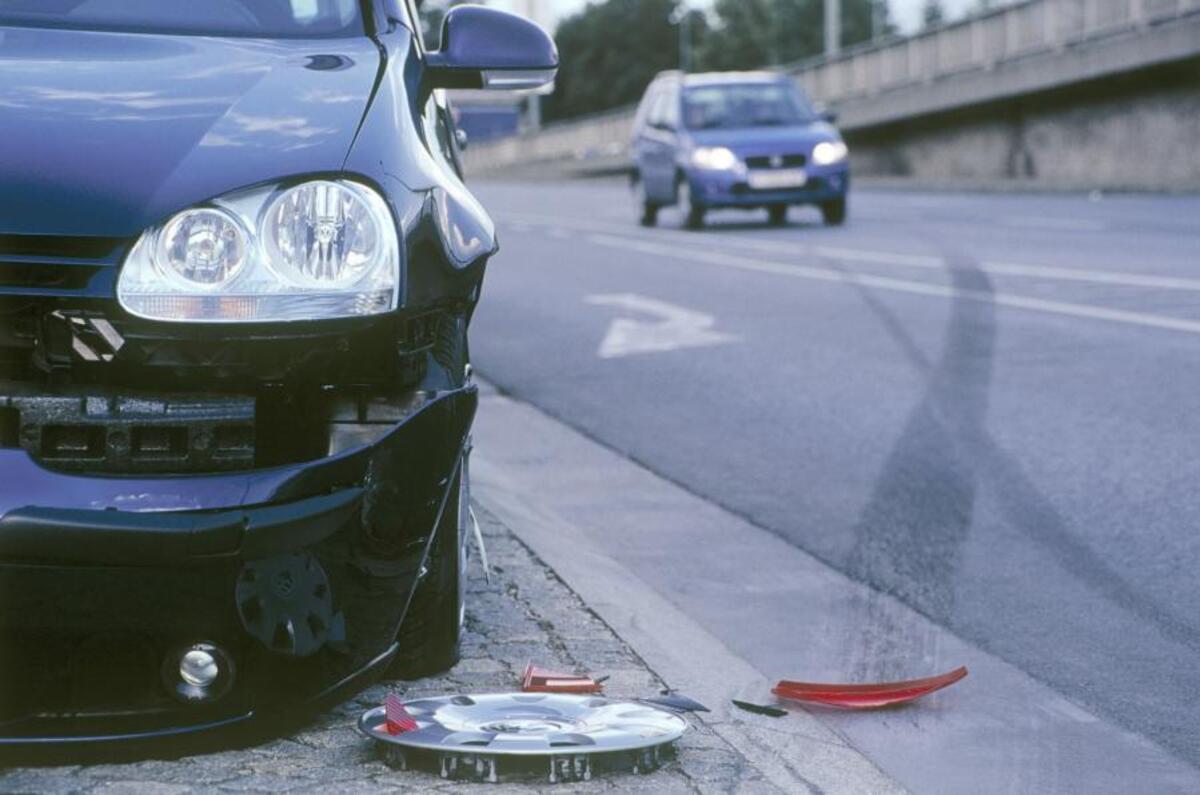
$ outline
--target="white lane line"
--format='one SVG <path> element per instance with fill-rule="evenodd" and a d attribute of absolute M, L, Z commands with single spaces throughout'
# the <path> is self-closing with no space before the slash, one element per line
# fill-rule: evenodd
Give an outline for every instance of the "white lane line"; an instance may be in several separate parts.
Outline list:
<path fill-rule="evenodd" d="M 1089 232 L 1097 232 L 1106 230 L 1108 225 L 1103 222 L 1087 219 L 1046 217 L 1038 216 L 1007 216 L 999 218 L 1000 222 L 1006 226 L 1017 228 L 1031 228 L 1043 230 Z"/>
<path fill-rule="evenodd" d="M 1167 330 L 1200 334 L 1200 322 L 1164 316 L 1024 296 L 1001 292 L 991 292 L 842 271 L 832 269 L 758 260 L 730 254 L 646 242 L 605 234 L 590 234 L 588 240 L 596 244 L 648 254 L 748 271 L 820 281 L 859 285 L 871 288 L 944 298 L 959 298 L 1018 309 Z"/>
<path fill-rule="evenodd" d="M 630 229 L 625 225 L 534 215 L 504 213 L 506 219 L 520 218 L 527 224 L 548 225 L 580 231 L 609 232 L 644 239 L 670 237 L 692 244 L 716 243 L 745 249 L 790 255 L 811 255 L 848 262 L 945 271 L 948 263 L 940 256 L 869 250 L 845 247 L 774 242 L 721 233 L 702 234 L 666 229 L 644 232 Z M 1200 291 L 1200 279 L 1041 265 L 1023 264 L 984 260 L 977 267 L 990 275 L 1012 276 L 1143 288 L 1188 291 Z"/>

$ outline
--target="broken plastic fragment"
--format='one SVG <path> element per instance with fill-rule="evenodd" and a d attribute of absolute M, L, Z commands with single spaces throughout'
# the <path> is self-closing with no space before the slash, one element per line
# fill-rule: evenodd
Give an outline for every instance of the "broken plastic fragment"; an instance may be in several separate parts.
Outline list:
<path fill-rule="evenodd" d="M 742 701 L 734 699 L 732 703 L 739 708 L 752 713 L 772 717 L 783 717 L 787 715 L 787 711 L 779 708 Z"/>
<path fill-rule="evenodd" d="M 531 663 L 527 667 L 524 674 L 522 684 L 522 691 L 528 692 L 587 694 L 598 693 L 602 690 L 601 684 L 589 677 L 555 672 L 535 666 Z"/>
<path fill-rule="evenodd" d="M 968 672 L 964 666 L 942 675 L 923 679 L 886 683 L 864 684 L 826 684 L 780 681 L 771 692 L 785 699 L 848 709 L 870 709 L 907 703 L 953 684 L 966 677 Z"/>
<path fill-rule="evenodd" d="M 388 695 L 385 701 L 386 729 L 389 735 L 396 736 L 419 729 L 417 722 L 407 710 L 400 698 L 393 693 Z"/>
<path fill-rule="evenodd" d="M 678 712 L 709 712 L 708 708 L 696 701 L 686 696 L 680 694 L 667 692 L 659 696 L 639 699 L 640 702 L 669 709 Z"/>

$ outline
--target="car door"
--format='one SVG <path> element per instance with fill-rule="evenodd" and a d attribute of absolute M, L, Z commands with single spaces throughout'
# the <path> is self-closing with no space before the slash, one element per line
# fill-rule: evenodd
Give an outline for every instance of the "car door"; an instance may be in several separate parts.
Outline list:
<path fill-rule="evenodd" d="M 671 86 L 665 86 L 658 91 L 648 110 L 646 122 L 641 131 L 640 152 L 642 172 L 645 185 L 647 198 L 659 203 L 672 203 L 675 197 L 675 185 L 678 112 L 674 106 L 677 101 L 677 91 Z"/>

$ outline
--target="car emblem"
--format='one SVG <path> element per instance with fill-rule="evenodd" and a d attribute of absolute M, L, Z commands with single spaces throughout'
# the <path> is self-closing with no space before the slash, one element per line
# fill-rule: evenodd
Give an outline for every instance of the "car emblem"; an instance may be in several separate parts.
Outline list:
<path fill-rule="evenodd" d="M 777 155 L 771 157 L 769 162 L 771 167 L 777 169 L 782 167 L 784 163 L 784 157 Z"/>

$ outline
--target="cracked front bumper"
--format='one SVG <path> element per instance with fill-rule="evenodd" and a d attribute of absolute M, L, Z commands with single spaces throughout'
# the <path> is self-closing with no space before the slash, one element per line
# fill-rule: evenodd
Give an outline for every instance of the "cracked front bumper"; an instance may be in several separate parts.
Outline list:
<path fill-rule="evenodd" d="M 21 449 L 0 449 L 0 750 L 122 741 L 166 742 L 173 750 L 184 736 L 226 745 L 275 721 L 301 715 L 357 688 L 387 664 L 396 651 L 395 639 L 459 463 L 477 403 L 476 389 L 470 387 L 430 397 L 375 443 L 307 464 L 225 474 L 160 477 L 87 477 L 46 470 Z M 178 650 L 198 642 L 216 645 L 227 655 L 235 675 L 227 690 L 211 700 L 182 699 L 175 689 Z"/>

